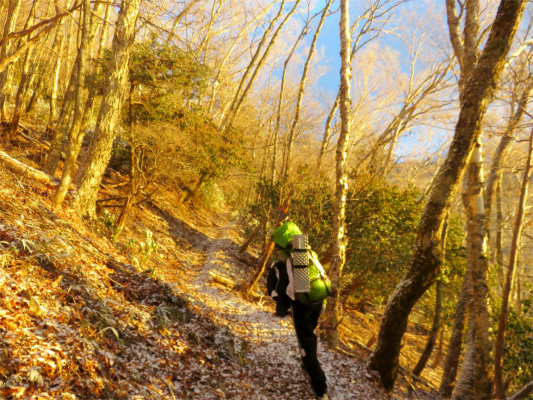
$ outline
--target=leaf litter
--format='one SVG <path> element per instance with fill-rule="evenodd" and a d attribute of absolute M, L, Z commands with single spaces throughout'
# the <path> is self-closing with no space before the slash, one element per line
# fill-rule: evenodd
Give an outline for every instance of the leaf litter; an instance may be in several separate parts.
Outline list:
<path fill-rule="evenodd" d="M 5 170 L 0 170 L 0 321 L 0 399 L 288 399 L 305 400 L 314 398 L 308 382 L 300 370 L 296 337 L 290 320 L 274 318 L 272 301 L 265 297 L 251 301 L 245 300 L 237 290 L 231 290 L 213 281 L 208 272 L 213 270 L 242 285 L 252 276 L 256 264 L 254 256 L 238 254 L 238 246 L 243 240 L 236 225 L 223 216 L 221 225 L 210 222 L 217 216 L 177 208 L 164 193 L 154 198 L 152 204 L 134 212 L 123 239 L 113 244 L 95 226 L 83 223 L 70 206 L 58 211 L 51 208 L 52 190 L 41 184 L 23 180 Z M 331 397 L 335 399 L 382 399 L 387 398 L 366 368 L 364 359 L 329 350 L 319 342 L 319 358 L 328 379 Z M 149 228 L 159 249 L 148 254 L 139 244 Z M 409 398 L 404 384 L 399 385 L 391 399 Z M 414 397 L 428 399 L 435 398 L 434 394 L 419 389 Z"/>

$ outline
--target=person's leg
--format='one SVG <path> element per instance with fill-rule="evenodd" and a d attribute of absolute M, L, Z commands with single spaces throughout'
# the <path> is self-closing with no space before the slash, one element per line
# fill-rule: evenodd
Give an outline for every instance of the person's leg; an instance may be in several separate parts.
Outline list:
<path fill-rule="evenodd" d="M 306 305 L 297 301 L 293 303 L 293 320 L 300 347 L 303 364 L 310 378 L 312 388 L 317 395 L 321 396 L 327 391 L 326 378 L 317 358 L 317 338 L 314 331 L 318 323 L 318 319 L 322 306 L 321 302 L 313 305 Z"/>

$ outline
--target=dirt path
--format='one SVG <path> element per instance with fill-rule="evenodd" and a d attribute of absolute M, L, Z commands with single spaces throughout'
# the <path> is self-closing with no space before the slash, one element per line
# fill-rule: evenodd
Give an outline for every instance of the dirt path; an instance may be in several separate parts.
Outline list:
<path fill-rule="evenodd" d="M 179 282 L 181 288 L 188 296 L 197 312 L 214 320 L 218 325 L 226 327 L 235 339 L 235 352 L 241 354 L 243 358 L 235 357 L 240 369 L 232 372 L 227 371 L 226 381 L 238 380 L 237 384 L 242 390 L 225 398 L 240 399 L 281 399 L 302 400 L 315 399 L 308 382 L 299 368 L 299 354 L 296 338 L 290 318 L 281 319 L 274 317 L 271 299 L 265 299 L 258 304 L 244 300 L 239 294 L 213 281 L 208 272 L 213 270 L 240 283 L 250 277 L 252 270 L 237 259 L 238 247 L 241 240 L 238 236 L 234 223 L 230 221 L 206 233 L 205 258 L 203 264 L 191 271 L 186 282 Z M 330 398 L 338 400 L 349 399 L 382 399 L 386 397 L 367 373 L 362 363 L 344 355 L 330 351 L 319 341 L 318 350 L 319 358 L 327 377 Z M 401 392 L 393 398 L 406 398 Z"/>

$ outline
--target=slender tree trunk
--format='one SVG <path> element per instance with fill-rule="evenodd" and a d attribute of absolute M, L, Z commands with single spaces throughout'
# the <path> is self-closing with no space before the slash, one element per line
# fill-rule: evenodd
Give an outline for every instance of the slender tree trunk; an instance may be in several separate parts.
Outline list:
<path fill-rule="evenodd" d="M 55 175 L 61 156 L 65 146 L 65 142 L 67 138 L 69 125 L 68 121 L 74 105 L 78 75 L 79 63 L 79 51 L 78 51 L 70 76 L 60 110 L 58 118 L 52 130 L 53 135 L 52 137 L 50 150 L 47 156 L 43 167 L 43 171 L 51 175 Z M 67 51 L 69 50 L 67 46 Z"/>
<path fill-rule="evenodd" d="M 86 62 L 88 51 L 90 28 L 91 9 L 90 8 L 90 0 L 84 0 L 83 7 L 80 17 L 81 35 L 81 40 L 78 57 L 75 94 L 74 113 L 72 124 L 70 128 L 68 146 L 61 180 L 53 199 L 53 207 L 57 208 L 62 205 L 71 182 L 76 162 L 81 146 L 83 138 L 83 133 L 81 129 L 83 113 L 83 91 L 85 84 Z"/>
<path fill-rule="evenodd" d="M 68 123 L 68 118 L 74 107 L 74 112 L 73 123 L 80 125 L 80 118 L 83 118 L 83 110 L 82 116 L 76 115 L 77 89 L 80 83 L 80 77 L 78 73 L 80 60 L 80 51 L 78 50 L 77 54 L 63 101 L 61 106 L 61 110 L 56 124 L 54 130 L 53 138 L 51 144 L 51 150 L 48 155 L 44 167 L 44 171 L 52 175 L 55 174 L 64 146 L 66 140 L 70 141 L 72 129 L 80 130 L 84 125 L 74 127 Z M 98 18 L 103 4 L 98 2 L 95 6 L 88 23 L 85 47 L 89 49 L 93 48 Z M 86 70 L 86 60 L 83 60 L 84 65 L 83 69 Z M 88 49 L 85 53 L 87 58 L 89 53 Z"/>
<path fill-rule="evenodd" d="M 10 130 L 8 133 L 7 142 L 9 143 L 12 138 L 16 135 L 21 118 L 23 105 L 29 83 L 30 77 L 29 75 L 30 61 L 33 52 L 33 48 L 26 50 L 26 52 L 21 67 L 21 77 L 19 83 L 19 85 L 15 99 L 15 105 L 11 119 L 11 125 Z M 36 7 L 39 5 L 39 0 L 35 0 L 32 4 L 29 14 L 23 29 L 26 30 L 33 24 Z M 21 38 L 20 45 L 23 45 L 27 40 L 27 35 L 26 37 Z"/>
<path fill-rule="evenodd" d="M 32 37 L 10 55 L 0 59 L 0 74 L 8 68 L 10 64 L 18 60 L 23 55 L 25 51 L 33 47 L 53 29 L 54 29 L 63 18 L 76 10 L 80 6 L 76 6 L 68 10 L 58 14 L 51 18 L 34 25 L 34 26 L 23 33 L 22 32 L 12 33 L 10 37 L 19 37 L 27 35 L 35 31 L 35 29 L 42 27 L 38 34 Z"/>
<path fill-rule="evenodd" d="M 319 155 L 317 163 L 317 170 L 321 169 L 323 161 L 327 148 L 331 136 L 332 124 L 333 118 L 338 109 L 339 105 L 339 94 L 338 94 L 334 103 L 334 104 L 329 113 L 326 121 L 324 133 L 322 141 Z"/>
<path fill-rule="evenodd" d="M 275 131 L 274 130 L 275 140 L 274 153 L 272 161 L 272 183 L 274 183 L 275 171 L 275 164 L 277 155 L 277 151 L 278 139 L 280 131 L 281 125 L 281 118 L 283 106 L 283 100 L 287 70 L 291 59 L 296 49 L 299 42 L 305 35 L 305 33 L 308 28 L 309 22 L 304 26 L 301 32 L 294 44 L 287 58 L 284 63 L 284 65 L 280 87 L 280 93 L 278 103 Z M 280 175 L 280 180 L 284 179 L 283 178 L 283 174 L 285 169 L 285 157 L 283 157 Z"/>
<path fill-rule="evenodd" d="M 452 400 L 469 400 L 474 399 L 473 393 L 473 389 L 475 377 L 476 351 L 476 346 L 475 317 L 469 306 L 468 309 L 468 327 L 466 337 L 466 348 L 463 361 L 457 382 L 453 391 Z M 467 292 L 469 297 L 473 296 L 472 277 L 471 271 L 467 270 L 468 287 Z"/>
<path fill-rule="evenodd" d="M 41 94 L 43 86 L 44 86 L 44 80 L 42 75 L 40 75 L 38 80 L 35 86 L 29 101 L 25 109 L 25 113 L 28 114 L 32 112 L 35 108 L 38 99 Z"/>
<path fill-rule="evenodd" d="M 274 33 L 269 43 L 258 62 L 245 88 L 236 102 L 235 100 L 235 105 L 230 108 L 225 127 L 231 127 L 235 118 L 237 115 L 256 78 L 260 70 L 266 61 L 266 60 L 276 41 L 276 40 L 286 23 L 297 9 L 301 1 L 302 0 L 296 0 L 294 6 L 287 14 Z M 285 0 L 283 0 L 282 5 L 283 5 Z"/>
<path fill-rule="evenodd" d="M 529 140 L 527 160 L 524 172 L 520 196 L 514 228 L 509 257 L 509 261 L 505 285 L 502 295 L 502 304 L 495 347 L 494 366 L 496 392 L 499 399 L 505 399 L 505 390 L 503 382 L 502 362 L 509 306 L 510 296 L 514 282 L 515 276 L 515 271 L 523 226 L 523 222 L 531 172 L 532 165 L 531 164 L 533 152 L 533 128 Z"/>
<path fill-rule="evenodd" d="M 503 219 L 502 196 L 502 176 L 500 173 L 496 194 L 496 223 L 495 254 L 495 260 L 497 267 L 497 272 L 500 289 L 503 291 L 504 284 L 505 284 L 503 273 L 503 267 L 504 263 L 503 256 Z"/>
<path fill-rule="evenodd" d="M 116 240 L 121 233 L 124 227 L 130 212 L 133 207 L 133 203 L 138 190 L 138 168 L 137 147 L 135 138 L 134 123 L 133 96 L 135 85 L 130 83 L 129 100 L 129 123 L 130 145 L 130 166 L 129 173 L 130 183 L 129 192 L 124 203 L 117 221 L 117 232 L 114 239 Z"/>
<path fill-rule="evenodd" d="M 412 374 L 415 376 L 420 376 L 426 365 L 433 351 L 437 338 L 440 327 L 440 320 L 442 309 L 442 281 L 437 279 L 436 288 L 436 296 L 435 305 L 434 318 L 431 330 L 425 347 L 418 362 L 413 370 Z"/>
<path fill-rule="evenodd" d="M 84 114 L 82 122 L 82 129 L 85 129 L 92 113 L 97 93 L 95 88 L 89 88 L 89 94 L 84 109 Z M 82 158 L 80 165 L 72 182 L 77 186 L 78 186 L 85 171 L 89 164 L 89 153 L 87 152 Z M 95 59 L 97 60 L 101 59 L 105 46 L 109 29 L 107 24 L 102 25 L 102 31 L 100 36 L 97 54 Z M 112 4 L 107 4 L 104 14 L 104 21 L 108 21 L 111 5 Z M 101 72 L 101 66 L 97 65 L 93 67 L 94 73 Z"/>
<path fill-rule="evenodd" d="M 26 53 L 22 64 L 21 77 L 19 82 L 19 86 L 15 98 L 15 102 L 13 111 L 11 119 L 11 125 L 6 138 L 8 143 L 15 137 L 20 121 L 22 114 L 22 110 L 26 92 L 28 88 L 29 82 L 29 63 L 32 51 L 30 48 Z"/>
<path fill-rule="evenodd" d="M 111 58 L 102 101 L 94 134 L 95 138 L 89 149 L 89 168 L 84 172 L 77 192 L 76 203 L 77 209 L 84 217 L 95 218 L 95 207 L 97 194 L 100 183 L 110 158 L 113 141 L 117 133 L 116 126 L 128 87 L 128 75 L 131 52 L 135 34 L 135 26 L 140 7 L 140 0 L 124 0 L 121 5 L 112 47 Z"/>
<path fill-rule="evenodd" d="M 223 129 L 223 128 L 228 125 L 227 120 L 233 117 L 231 115 L 239 100 L 241 95 L 241 91 L 259 56 L 261 52 L 263 46 L 266 41 L 268 35 L 272 30 L 275 24 L 279 19 L 282 15 L 285 4 L 285 0 L 282 0 L 279 10 L 277 14 L 271 22 L 268 27 L 265 31 L 262 38 L 255 51 L 242 77 L 239 82 L 239 85 L 235 94 L 228 109 L 222 113 L 225 115 L 221 118 L 221 122 L 219 128 Z M 227 111 L 229 114 L 226 114 Z"/>
<path fill-rule="evenodd" d="M 494 188 L 500 177 L 502 165 L 508 149 L 513 142 L 513 135 L 523 116 L 525 109 L 533 91 L 533 77 L 530 77 L 524 89 L 520 98 L 517 103 L 516 111 L 510 117 L 503 135 L 493 157 L 493 161 L 491 165 L 489 177 L 486 186 L 486 217 L 485 228 L 488 238 L 490 238 L 490 234 L 492 217 L 492 207 L 495 192 Z"/>
<path fill-rule="evenodd" d="M 392 391 L 397 375 L 401 341 L 407 327 L 408 317 L 414 305 L 436 279 L 441 265 L 442 248 L 440 242 L 445 217 L 448 212 L 451 200 L 457 191 L 457 183 L 462 179 L 466 166 L 480 133 L 481 121 L 484 115 L 493 90 L 505 64 L 505 59 L 513 39 L 526 2 L 522 1 L 502 1 L 492 25 L 488 40 L 478 63 L 467 84 L 455 132 L 445 164 L 440 172 L 422 215 L 418 230 L 415 251 L 407 271 L 389 299 L 381 324 L 376 346 L 371 356 L 370 368 L 378 371 L 383 385 L 388 392 Z"/>
<path fill-rule="evenodd" d="M 0 61 L 6 60 L 11 47 L 8 38 L 8 34 L 14 30 L 19 10 L 20 10 L 20 0 L 9 0 L 7 14 L 2 36 L 3 40 L 0 52 Z M 9 95 L 12 73 L 12 64 L 8 64 L 0 73 L 0 117 L 1 121 L 7 121 L 6 108 L 7 99 Z"/>
<path fill-rule="evenodd" d="M 352 61 L 354 56 L 358 51 L 372 40 L 378 37 L 380 35 L 377 35 L 361 44 L 361 41 L 369 31 L 373 29 L 377 31 L 381 29 L 374 29 L 374 18 L 383 18 L 395 8 L 396 4 L 391 5 L 389 9 L 381 10 L 382 6 L 388 4 L 377 0 L 369 6 L 367 10 L 356 19 L 350 30 L 353 33 L 361 20 L 365 20 L 365 21 L 357 34 L 355 39 L 352 38 L 353 43 L 351 52 L 350 53 L 350 64 Z M 323 161 L 331 135 L 331 124 L 339 106 L 340 92 L 340 86 L 337 96 L 328 116 L 325 126 L 324 135 L 322 139 L 321 147 L 317 164 L 317 171 L 321 168 Z"/>
<path fill-rule="evenodd" d="M 323 11 L 312 41 L 310 47 L 307 59 L 304 66 L 298 92 L 295 112 L 288 136 L 287 150 L 285 164 L 284 162 L 285 168 L 281 176 L 290 174 L 292 163 L 292 154 L 294 141 L 297 127 L 300 119 L 301 107 L 309 68 L 315 51 L 316 43 L 321 31 L 322 26 L 333 0 L 328 0 Z"/>
<path fill-rule="evenodd" d="M 49 110 L 49 117 L 46 129 L 47 137 L 52 133 L 52 128 L 55 124 L 56 113 L 57 105 L 57 99 L 59 84 L 59 77 L 61 69 L 62 59 L 61 55 L 63 51 L 64 36 L 60 30 L 57 30 L 55 36 L 54 42 L 52 48 L 53 52 L 57 54 L 56 59 L 53 70 L 53 74 L 52 87 L 50 95 Z"/>
<path fill-rule="evenodd" d="M 420 376 L 426 365 L 433 351 L 437 338 L 440 327 L 440 322 L 442 310 L 442 280 L 437 280 L 436 287 L 436 296 L 435 303 L 434 318 L 431 330 L 425 347 L 418 362 L 412 372 L 412 375 L 416 376 Z M 448 224 L 446 221 L 442 235 L 442 246 L 445 250 Z M 444 249 L 442 255 L 444 258 Z"/>
<path fill-rule="evenodd" d="M 439 339 L 439 344 L 436 356 L 430 368 L 434 369 L 439 367 L 442 361 L 443 347 L 444 342 L 442 341 L 444 340 L 445 326 L 441 326 L 440 334 Z"/>
<path fill-rule="evenodd" d="M 271 241 L 265 250 L 261 261 L 259 267 L 256 271 L 249 284 L 245 292 L 249 295 L 253 290 L 255 286 L 264 272 L 266 268 L 267 263 L 273 250 L 275 246 L 275 242 Z"/>
<path fill-rule="evenodd" d="M 465 275 L 457 303 L 455 309 L 454 324 L 453 324 L 451 337 L 448 346 L 439 392 L 443 398 L 451 398 L 458 370 L 459 362 L 463 340 L 463 335 L 465 326 L 468 285 L 469 281 Z"/>
<path fill-rule="evenodd" d="M 479 138 L 471 157 L 465 182 L 466 191 L 463 195 L 463 202 L 467 217 L 467 224 L 468 236 L 467 240 L 468 262 L 468 267 L 471 272 L 472 280 L 472 296 L 469 296 L 469 313 L 473 318 L 475 334 L 475 368 L 472 395 L 477 399 L 491 398 L 492 370 L 491 365 L 492 339 L 490 331 L 491 325 L 489 312 L 487 307 L 488 293 L 487 275 L 488 271 L 488 259 L 486 253 L 485 214 L 483 200 L 483 170 L 481 144 Z"/>
<path fill-rule="evenodd" d="M 341 0 L 340 30 L 341 56 L 341 63 L 340 78 L 341 82 L 339 107 L 340 107 L 341 124 L 336 153 L 336 176 L 335 199 L 333 211 L 332 234 L 333 251 L 328 274 L 333 290 L 333 297 L 328 300 L 325 319 L 326 333 L 326 340 L 329 346 L 335 349 L 338 345 L 338 333 L 337 329 L 341 303 L 340 298 L 340 280 L 345 261 L 346 238 L 345 233 L 345 216 L 346 196 L 348 188 L 346 171 L 347 149 L 351 128 L 350 124 L 351 116 L 351 92 L 350 55 L 349 4 L 348 0 Z"/>

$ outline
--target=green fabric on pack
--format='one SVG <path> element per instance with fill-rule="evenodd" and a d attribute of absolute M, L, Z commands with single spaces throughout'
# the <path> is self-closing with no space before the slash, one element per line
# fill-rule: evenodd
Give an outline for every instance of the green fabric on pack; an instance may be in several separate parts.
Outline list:
<path fill-rule="evenodd" d="M 286 248 L 288 244 L 292 241 L 292 237 L 295 235 L 301 235 L 302 233 L 298 226 L 294 222 L 288 221 L 279 227 L 274 230 L 272 237 L 272 241 L 279 245 L 283 248 Z"/>
<path fill-rule="evenodd" d="M 307 304 L 312 303 L 323 300 L 327 298 L 331 292 L 331 286 L 329 281 L 326 276 L 322 276 L 320 271 L 315 262 L 319 262 L 317 254 L 313 251 L 312 252 L 314 256 L 310 261 L 309 269 L 310 287 L 310 291 L 307 293 L 301 293 L 299 298 L 300 302 Z"/>
<path fill-rule="evenodd" d="M 331 293 L 331 286 L 329 281 L 325 275 L 320 272 L 323 271 L 322 265 L 318 268 L 314 261 L 319 262 L 317 254 L 313 251 L 311 251 L 314 257 L 311 257 L 309 267 L 310 289 L 309 293 L 300 293 L 299 297 L 299 301 L 306 304 L 312 303 L 323 300 Z M 294 235 L 300 235 L 303 233 L 294 222 L 288 221 L 273 231 L 272 239 L 275 243 L 287 251 L 281 251 L 288 258 L 292 252 L 292 246 L 287 249 L 287 246 L 292 243 L 292 239 Z"/>

